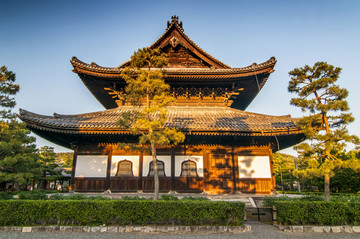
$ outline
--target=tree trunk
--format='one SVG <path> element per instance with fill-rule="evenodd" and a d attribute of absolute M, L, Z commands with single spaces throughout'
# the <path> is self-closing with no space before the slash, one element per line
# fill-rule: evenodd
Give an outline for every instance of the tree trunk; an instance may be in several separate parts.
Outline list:
<path fill-rule="evenodd" d="M 31 191 L 34 190 L 35 182 L 35 180 L 33 178 L 31 185 Z"/>
<path fill-rule="evenodd" d="M 48 189 L 47 188 L 47 187 L 46 172 L 43 173 L 43 178 L 41 182 L 41 188 L 44 190 Z"/>
<path fill-rule="evenodd" d="M 154 142 L 151 143 L 152 158 L 154 173 L 154 194 L 153 198 L 154 200 L 158 200 L 159 198 L 159 183 L 158 168 L 156 154 L 156 150 Z"/>
<path fill-rule="evenodd" d="M 324 185 L 325 197 L 325 201 L 330 201 L 330 176 L 329 174 L 325 174 L 324 177 L 324 183 L 325 181 Z"/>
<path fill-rule="evenodd" d="M 299 176 L 295 177 L 297 178 L 297 189 L 300 194 L 301 191 L 301 187 L 300 183 Z M 297 159 L 298 158 L 294 158 L 295 169 L 298 170 Z"/>
<path fill-rule="evenodd" d="M 283 179 L 282 170 L 282 164 L 280 161 L 280 174 L 281 186 L 281 190 L 284 191 Z"/>

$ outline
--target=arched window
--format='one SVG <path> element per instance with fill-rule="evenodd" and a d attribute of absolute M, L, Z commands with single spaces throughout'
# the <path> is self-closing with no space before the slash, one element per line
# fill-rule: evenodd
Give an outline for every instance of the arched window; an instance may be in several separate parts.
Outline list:
<path fill-rule="evenodd" d="M 116 175 L 117 176 L 133 176 L 132 167 L 132 162 L 128 160 L 125 159 L 125 160 L 120 161 L 118 164 Z"/>
<path fill-rule="evenodd" d="M 181 171 L 181 175 L 179 176 L 190 177 L 197 177 L 197 169 L 196 162 L 195 162 L 191 160 L 187 160 L 187 161 L 182 162 Z"/>
<path fill-rule="evenodd" d="M 158 173 L 159 177 L 166 177 L 165 173 L 164 162 L 162 161 L 157 160 Z M 154 175 L 154 165 L 152 160 L 150 163 L 149 171 L 148 176 L 149 177 L 153 177 Z"/>

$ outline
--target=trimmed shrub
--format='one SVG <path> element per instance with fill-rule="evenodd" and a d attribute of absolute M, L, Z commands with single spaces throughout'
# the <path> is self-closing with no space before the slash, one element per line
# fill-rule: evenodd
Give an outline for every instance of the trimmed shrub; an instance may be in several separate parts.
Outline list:
<path fill-rule="evenodd" d="M 53 200 L 65 200 L 66 198 L 67 197 L 60 194 L 54 194 L 48 197 L 50 198 L 48 199 Z"/>
<path fill-rule="evenodd" d="M 80 200 L 38 200 L 34 201 L 28 200 L 5 200 L 0 202 L 0 226 L 7 226 L 34 225 L 38 224 L 45 225 L 51 224 L 66 225 L 152 225 L 238 225 L 242 225 L 245 211 L 245 204 L 241 202 L 222 202 L 200 201 L 176 201 L 130 200 Z"/>
<path fill-rule="evenodd" d="M 199 201 L 209 201 L 210 199 L 204 197 L 196 196 L 192 197 L 194 196 L 186 196 L 181 199 L 183 200 L 187 200 L 194 201 L 192 200 Z"/>
<path fill-rule="evenodd" d="M 315 201 L 297 201 L 274 201 L 273 204 L 277 209 L 277 220 L 280 224 L 287 225 L 360 225 L 360 203 L 333 202 Z"/>
<path fill-rule="evenodd" d="M 6 200 L 13 199 L 13 196 L 10 194 L 6 192 L 0 192 L 0 200 Z"/>
<path fill-rule="evenodd" d="M 66 198 L 63 199 L 68 200 L 84 200 L 89 198 L 82 194 L 70 194 L 72 195 L 67 195 Z"/>
<path fill-rule="evenodd" d="M 124 196 L 120 199 L 125 200 L 147 200 L 147 199 L 142 197 L 136 196 Z"/>
<path fill-rule="evenodd" d="M 100 196 L 102 195 L 98 195 L 94 196 L 91 196 L 86 199 L 90 200 L 111 200 L 111 198 Z"/>
<path fill-rule="evenodd" d="M 173 195 L 171 195 L 163 194 L 160 199 L 163 200 L 179 200 L 178 197 L 177 197 Z"/>
<path fill-rule="evenodd" d="M 33 190 L 35 191 L 23 191 L 19 192 L 18 197 L 19 195 L 19 199 L 26 200 L 46 200 L 48 198 L 46 193 L 42 191 L 37 191 Z"/>

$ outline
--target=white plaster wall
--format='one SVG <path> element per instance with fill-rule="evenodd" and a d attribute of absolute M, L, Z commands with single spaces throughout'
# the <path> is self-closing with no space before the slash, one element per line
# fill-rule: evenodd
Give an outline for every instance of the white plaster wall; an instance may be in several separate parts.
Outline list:
<path fill-rule="evenodd" d="M 139 156 L 137 155 L 113 155 L 111 161 L 111 171 L 110 175 L 113 176 L 115 176 L 117 171 L 118 162 L 126 159 L 127 160 L 132 162 L 132 166 L 133 176 L 139 177 Z"/>
<path fill-rule="evenodd" d="M 107 160 L 108 156 L 106 155 L 78 155 L 77 157 L 75 173 L 75 177 L 106 177 L 107 165 Z"/>
<path fill-rule="evenodd" d="M 171 156 L 157 156 L 157 160 L 162 161 L 164 162 L 165 172 L 166 177 L 171 177 Z M 143 156 L 143 176 L 146 177 L 149 173 L 150 162 L 152 161 L 152 156 Z"/>
<path fill-rule="evenodd" d="M 239 177 L 242 178 L 271 178 L 271 172 L 269 156 L 238 156 L 239 172 Z"/>
<path fill-rule="evenodd" d="M 178 177 L 181 175 L 181 166 L 182 162 L 189 160 L 196 162 L 197 168 L 197 173 L 199 177 L 203 177 L 203 156 L 175 156 L 175 176 Z"/>

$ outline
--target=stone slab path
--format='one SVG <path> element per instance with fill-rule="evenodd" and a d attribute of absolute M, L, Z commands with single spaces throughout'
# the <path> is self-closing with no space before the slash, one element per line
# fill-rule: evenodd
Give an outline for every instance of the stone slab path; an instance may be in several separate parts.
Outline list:
<path fill-rule="evenodd" d="M 277 238 L 281 239 L 306 238 L 313 239 L 311 238 L 336 239 L 360 239 L 360 233 L 313 233 L 299 233 L 279 231 L 276 227 L 258 222 L 254 221 L 249 221 L 246 223 L 252 227 L 252 231 L 238 234 L 221 233 L 213 234 L 196 233 L 188 234 L 158 234 L 136 233 L 112 233 L 90 232 L 32 232 L 28 233 L 22 232 L 0 232 L 0 239 L 11 238 L 40 239 L 61 239 L 65 238 L 88 239 L 100 239 L 127 238 L 132 239 L 137 238 L 146 239 L 144 238 L 156 239 L 154 238 L 163 239 L 181 239 L 183 238 L 198 239 L 202 238 L 211 239 L 219 238 L 224 239 L 236 238 L 249 239 L 257 238 L 266 239 L 273 239 Z"/>

